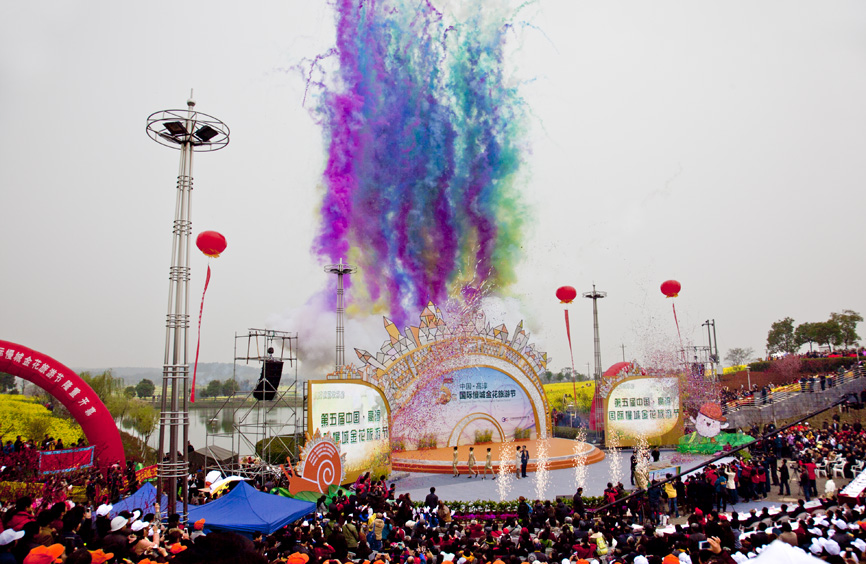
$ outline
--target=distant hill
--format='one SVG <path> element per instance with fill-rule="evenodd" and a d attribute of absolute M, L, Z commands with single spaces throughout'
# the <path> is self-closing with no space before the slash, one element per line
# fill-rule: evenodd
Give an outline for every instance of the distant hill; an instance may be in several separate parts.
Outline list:
<path fill-rule="evenodd" d="M 162 367 L 100 367 L 98 368 L 72 368 L 76 373 L 87 372 L 98 374 L 110 369 L 115 376 L 123 379 L 127 385 L 134 385 L 144 379 L 149 379 L 155 383 L 161 382 L 162 374 Z M 197 387 L 212 380 L 218 380 L 223 381 L 232 377 L 233 363 L 203 363 L 199 362 L 197 372 Z M 238 364 L 236 376 L 238 381 L 249 380 L 255 382 L 260 374 L 260 367 L 249 365 Z M 192 372 L 192 366 L 189 371 Z"/>

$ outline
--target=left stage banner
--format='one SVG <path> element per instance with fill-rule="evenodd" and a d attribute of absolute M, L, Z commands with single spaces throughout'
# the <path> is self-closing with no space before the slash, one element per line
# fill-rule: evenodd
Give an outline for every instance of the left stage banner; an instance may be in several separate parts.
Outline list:
<path fill-rule="evenodd" d="M 72 471 L 84 468 L 92 467 L 94 463 L 94 446 L 89 447 L 54 451 L 40 451 L 39 456 L 39 472 L 42 474 L 52 474 Z"/>

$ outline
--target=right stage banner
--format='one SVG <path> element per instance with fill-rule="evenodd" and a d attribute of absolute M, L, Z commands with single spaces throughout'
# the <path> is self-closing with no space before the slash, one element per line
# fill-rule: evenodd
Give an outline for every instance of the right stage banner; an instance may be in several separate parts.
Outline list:
<path fill-rule="evenodd" d="M 683 421 L 679 378 L 672 376 L 633 376 L 617 382 L 610 390 L 604 402 L 605 440 L 607 446 L 612 446 L 612 438 L 621 447 L 637 446 L 640 437 L 645 437 L 650 445 L 675 445 L 683 433 Z"/>

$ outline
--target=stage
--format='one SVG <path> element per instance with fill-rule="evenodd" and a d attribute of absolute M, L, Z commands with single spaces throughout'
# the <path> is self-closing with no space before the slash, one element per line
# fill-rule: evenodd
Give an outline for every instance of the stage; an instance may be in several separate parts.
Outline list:
<path fill-rule="evenodd" d="M 442 448 L 392 452 L 392 467 L 393 471 L 441 474 L 452 474 L 453 448 Z M 570 468 L 574 466 L 575 444 L 581 445 L 581 451 L 587 455 L 586 464 L 592 464 L 605 459 L 605 453 L 589 444 L 561 438 L 553 438 L 548 440 L 548 469 L 553 470 Z M 458 471 L 462 474 L 468 474 L 467 461 L 470 447 L 474 447 L 476 462 L 476 470 L 480 472 L 484 469 L 487 448 L 491 448 L 493 456 L 493 472 L 498 472 L 500 463 L 499 454 L 501 443 L 488 443 L 475 445 L 458 446 Z M 513 465 L 516 460 L 515 452 L 517 447 L 527 446 L 530 456 L 527 472 L 534 472 L 537 465 L 538 440 L 522 440 L 509 443 L 507 447 L 510 456 L 507 462 Z"/>

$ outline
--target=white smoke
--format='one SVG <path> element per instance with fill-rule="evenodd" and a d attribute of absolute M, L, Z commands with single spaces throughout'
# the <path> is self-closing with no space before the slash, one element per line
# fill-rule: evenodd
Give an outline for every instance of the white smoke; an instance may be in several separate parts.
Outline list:
<path fill-rule="evenodd" d="M 305 379 L 324 378 L 326 374 L 334 371 L 336 364 L 336 297 L 330 290 L 312 295 L 303 305 L 270 316 L 265 323 L 271 329 L 298 333 L 298 337 L 300 376 Z M 344 313 L 344 336 L 345 352 L 344 357 L 346 364 L 361 364 L 355 352 L 355 348 L 365 349 L 375 354 L 388 337 L 385 331 L 381 315 L 367 315 L 361 316 Z"/>

